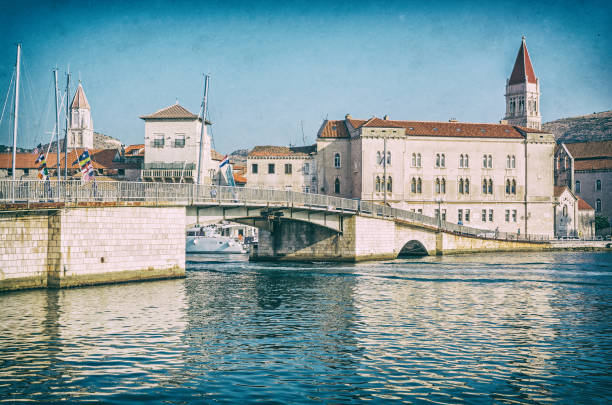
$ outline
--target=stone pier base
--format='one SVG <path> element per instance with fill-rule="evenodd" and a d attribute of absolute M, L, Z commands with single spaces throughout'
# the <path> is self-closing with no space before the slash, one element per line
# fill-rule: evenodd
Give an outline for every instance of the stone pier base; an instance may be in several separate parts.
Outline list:
<path fill-rule="evenodd" d="M 30 288 L 58 288 L 131 281 L 185 277 L 185 207 L 132 207 L 71 208 L 56 210 L 0 213 L 0 291 Z"/>

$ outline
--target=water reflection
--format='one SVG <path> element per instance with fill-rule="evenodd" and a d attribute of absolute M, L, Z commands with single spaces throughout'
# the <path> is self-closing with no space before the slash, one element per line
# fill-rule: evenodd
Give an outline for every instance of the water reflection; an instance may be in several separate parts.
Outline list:
<path fill-rule="evenodd" d="M 276 401 L 281 403 L 386 401 L 467 403 L 605 402 L 612 393 L 611 361 L 612 357 L 612 290 L 612 254 L 548 253 L 542 254 L 466 256 L 416 259 L 353 265 L 248 263 L 244 257 L 189 257 L 187 279 L 53 291 L 29 291 L 0 294 L 0 399 L 52 401 L 79 399 L 109 402 L 201 402 Z"/>

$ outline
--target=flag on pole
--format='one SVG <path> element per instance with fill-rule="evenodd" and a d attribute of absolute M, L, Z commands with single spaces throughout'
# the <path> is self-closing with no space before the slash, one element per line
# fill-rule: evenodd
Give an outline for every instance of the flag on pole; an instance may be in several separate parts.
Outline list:
<path fill-rule="evenodd" d="M 95 174 L 93 165 L 88 151 L 84 150 L 82 154 L 78 156 L 77 160 L 72 163 L 72 166 L 78 162 L 82 176 L 82 183 L 85 183 L 93 179 Z"/>
<path fill-rule="evenodd" d="M 43 149 L 41 144 L 39 143 L 37 147 L 35 148 L 34 149 L 32 153 L 36 155 L 40 155 L 38 154 L 42 153 Z"/>
<path fill-rule="evenodd" d="M 46 159 L 44 153 L 39 153 L 39 154 L 35 162 L 35 164 L 39 164 L 38 171 L 38 178 L 45 181 L 49 180 L 49 176 L 48 171 L 46 164 Z"/>
<path fill-rule="evenodd" d="M 220 163 L 219 168 L 221 168 L 227 164 L 229 164 L 229 158 L 227 154 L 222 160 Z"/>

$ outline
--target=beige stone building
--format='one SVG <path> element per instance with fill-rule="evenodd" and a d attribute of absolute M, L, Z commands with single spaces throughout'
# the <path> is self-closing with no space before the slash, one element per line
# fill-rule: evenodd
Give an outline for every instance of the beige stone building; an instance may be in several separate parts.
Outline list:
<path fill-rule="evenodd" d="M 196 182 L 198 177 L 197 170 L 200 149 L 201 154 L 200 180 L 202 184 L 210 183 L 215 178 L 217 166 L 212 159 L 210 138 L 207 132 L 207 125 L 212 124 L 207 121 L 204 127 L 204 140 L 201 150 L 200 142 L 202 127 L 202 119 L 177 103 L 149 115 L 140 117 L 145 122 L 144 165 L 142 172 L 142 178 L 146 181 L 181 182 Z"/>
<path fill-rule="evenodd" d="M 248 187 L 261 187 L 288 190 L 307 193 L 316 192 L 317 188 L 317 175 L 314 156 L 316 151 L 316 145 L 300 147 L 266 146 L 258 146 L 249 152 L 247 159 L 247 167 L 246 178 Z"/>

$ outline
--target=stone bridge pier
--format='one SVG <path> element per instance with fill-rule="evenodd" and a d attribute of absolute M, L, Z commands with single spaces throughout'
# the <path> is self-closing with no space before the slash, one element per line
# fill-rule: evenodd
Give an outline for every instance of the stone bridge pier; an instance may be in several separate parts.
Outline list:
<path fill-rule="evenodd" d="M 339 232 L 313 223 L 284 219 L 270 222 L 267 227 L 260 227 L 258 246 L 251 256 L 252 260 L 286 260 L 345 261 L 384 260 L 393 259 L 403 255 L 435 255 L 503 251 L 542 250 L 549 244 L 494 240 L 442 232 L 435 228 L 429 228 L 397 220 L 357 216 L 353 215 L 343 218 L 343 231 Z"/>

